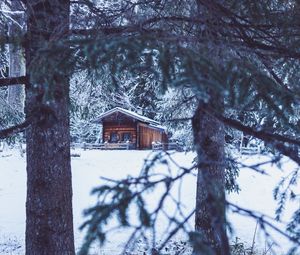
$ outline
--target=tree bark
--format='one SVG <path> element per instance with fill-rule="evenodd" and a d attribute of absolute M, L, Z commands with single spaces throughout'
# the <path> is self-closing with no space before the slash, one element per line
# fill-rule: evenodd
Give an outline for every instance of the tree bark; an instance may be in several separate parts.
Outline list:
<path fill-rule="evenodd" d="M 26 213 L 26 255 L 33 255 L 71 255 L 75 254 L 74 243 L 72 207 L 72 195 L 70 154 L 69 115 L 68 109 L 69 97 L 69 77 L 55 68 L 64 52 L 48 57 L 47 61 L 51 63 L 53 68 L 48 71 L 44 80 L 35 81 L 31 67 L 44 58 L 39 49 L 47 50 L 53 42 L 59 41 L 64 36 L 68 34 L 69 24 L 69 1 L 65 0 L 27 0 L 26 5 L 28 13 L 28 37 L 29 43 L 26 49 L 26 67 L 29 83 L 26 87 L 26 95 L 25 110 L 27 118 L 35 119 L 26 133 L 27 153 L 27 190 Z"/>
<path fill-rule="evenodd" d="M 212 108 L 222 114 L 224 110 L 223 99 L 221 93 L 219 94 L 216 88 L 207 88 L 207 102 L 200 98 L 199 103 L 192 120 L 192 124 L 194 140 L 194 144 L 197 154 L 197 160 L 198 168 L 196 198 L 195 228 L 197 239 L 194 251 L 194 255 L 206 254 L 213 255 L 230 255 L 229 244 L 226 229 L 226 211 L 225 188 L 225 133 L 223 124 L 213 116 L 208 113 Z M 197 26 L 198 37 L 211 42 L 207 49 L 211 59 L 217 63 L 222 64 L 223 60 L 219 56 L 218 51 L 221 51 L 213 42 L 221 35 L 217 32 L 223 28 L 218 25 L 218 17 L 213 16 L 207 8 L 202 5 L 205 3 L 209 5 L 209 1 L 196 0 L 196 16 L 205 19 L 207 23 Z M 217 0 L 218 4 L 224 0 Z"/>
<path fill-rule="evenodd" d="M 25 62 L 24 51 L 19 45 L 9 44 L 9 77 L 19 77 L 25 75 Z M 8 88 L 8 96 L 7 100 L 10 106 L 20 113 L 23 113 L 24 109 L 24 95 L 25 97 L 24 87 L 19 84 L 17 85 L 13 85 Z M 22 28 L 24 25 L 25 19 L 25 15 L 20 13 L 23 9 L 20 1 L 16 0 L 11 2 L 11 12 L 18 12 L 12 16 L 15 21 L 16 22 L 12 22 L 9 28 L 9 32 L 10 36 L 14 36 L 22 34 Z"/>
<path fill-rule="evenodd" d="M 193 254 L 230 255 L 229 246 L 226 231 L 225 204 L 225 196 L 224 177 L 225 179 L 224 154 L 224 128 L 222 123 L 217 120 L 212 116 L 208 114 L 207 109 L 212 107 L 222 109 L 222 104 L 216 105 L 220 102 L 219 98 L 212 97 L 208 103 L 200 102 L 193 118 L 192 122 L 194 137 L 194 143 L 197 154 L 198 172 L 197 181 L 196 202 L 195 225 L 195 229 L 198 236 L 198 242 Z"/>

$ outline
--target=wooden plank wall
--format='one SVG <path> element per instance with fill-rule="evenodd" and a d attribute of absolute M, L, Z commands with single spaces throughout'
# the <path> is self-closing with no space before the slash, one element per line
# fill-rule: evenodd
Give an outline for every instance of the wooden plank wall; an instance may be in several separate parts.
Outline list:
<path fill-rule="evenodd" d="M 119 142 L 121 142 L 124 133 L 131 133 L 132 140 L 131 142 L 134 146 L 134 148 L 139 149 L 152 149 L 152 142 L 156 142 L 167 143 L 167 137 L 164 131 L 162 130 L 150 127 L 148 125 L 143 123 L 129 122 L 118 123 L 114 122 L 103 122 L 103 142 L 110 142 L 111 133 L 116 131 L 119 136 Z"/>
<path fill-rule="evenodd" d="M 142 149 L 151 149 L 152 147 L 152 142 L 164 142 L 163 139 L 163 131 L 162 131 L 158 129 L 151 128 L 143 124 L 139 124 L 139 148 Z"/>

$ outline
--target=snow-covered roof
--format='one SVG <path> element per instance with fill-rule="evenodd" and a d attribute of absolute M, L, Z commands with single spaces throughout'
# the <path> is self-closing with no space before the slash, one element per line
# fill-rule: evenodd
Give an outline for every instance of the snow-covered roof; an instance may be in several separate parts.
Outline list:
<path fill-rule="evenodd" d="M 138 120 L 142 122 L 150 124 L 150 126 L 154 126 L 153 127 L 165 130 L 166 128 L 160 125 L 160 123 L 154 120 L 147 117 L 141 115 L 132 111 L 124 109 L 120 107 L 116 107 L 112 109 L 105 112 L 99 116 L 96 120 L 96 122 L 101 122 L 102 119 L 114 113 L 119 112 L 120 112 L 128 116 Z"/>

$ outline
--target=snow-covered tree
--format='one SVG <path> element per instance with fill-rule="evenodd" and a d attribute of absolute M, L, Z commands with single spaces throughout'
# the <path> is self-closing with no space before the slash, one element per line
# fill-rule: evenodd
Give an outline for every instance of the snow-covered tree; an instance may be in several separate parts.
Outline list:
<path fill-rule="evenodd" d="M 238 210 L 235 206 L 225 201 L 225 174 L 227 162 L 225 158 L 225 126 L 261 140 L 270 148 L 300 164 L 297 149 L 300 144 L 294 136 L 299 133 L 299 127 L 294 125 L 295 109 L 299 103 L 299 75 L 297 71 L 300 57 L 298 38 L 299 27 L 297 22 L 300 8 L 297 1 L 223 1 L 219 0 L 207 1 L 142 0 L 136 1 L 72 1 L 70 25 L 69 1 L 31 0 L 26 2 L 28 35 L 19 41 L 1 34 L 1 42 L 19 43 L 25 40 L 27 68 L 27 77 L 4 78 L 0 80 L 0 86 L 27 83 L 27 118 L 24 123 L 1 131 L 0 138 L 27 128 L 28 186 L 28 229 L 27 233 L 28 253 L 41 249 L 54 254 L 63 251 L 67 254 L 74 254 L 71 220 L 71 201 L 68 106 L 69 88 L 69 78 L 81 80 L 80 75 L 88 73 L 88 84 L 73 82 L 73 107 L 79 109 L 79 117 L 74 119 L 77 124 L 83 119 L 88 121 L 104 107 L 98 100 L 103 98 L 111 105 L 120 104 L 129 108 L 142 106 L 149 109 L 149 101 L 138 100 L 135 94 L 130 89 L 134 83 L 139 90 L 149 85 L 154 93 L 157 88 L 151 87 L 151 78 L 155 79 L 155 85 L 159 85 L 158 91 L 185 93 L 185 87 L 192 98 L 187 113 L 193 109 L 192 124 L 194 146 L 197 153 L 197 161 L 193 169 L 181 169 L 181 176 L 190 173 L 196 168 L 198 172 L 198 185 L 196 209 L 183 220 L 172 231 L 178 230 L 196 212 L 196 231 L 189 234 L 197 255 L 204 250 L 213 254 L 229 254 L 226 224 L 225 206 Z M 126 211 L 132 201 L 137 203 L 141 225 L 135 230 L 142 231 L 144 226 L 152 228 L 157 214 L 146 211 L 142 190 L 153 189 L 156 183 L 162 183 L 167 187 L 180 178 L 167 176 L 153 182 L 149 178 L 150 169 L 146 167 L 144 175 L 104 186 L 96 190 L 104 200 L 88 211 L 92 219 L 87 222 L 87 239 L 82 251 L 86 254 L 91 243 L 98 238 L 102 241 L 105 235 L 102 228 L 115 212 L 119 216 L 121 225 L 128 226 Z M 288 230 L 290 239 L 299 245 L 299 213 L 297 210 Z M 185 110 L 184 105 L 179 105 L 175 118 L 188 115 L 179 113 L 179 109 Z M 116 200 L 105 203 L 113 192 Z M 257 121 L 254 125 L 249 114 L 250 110 Z"/>

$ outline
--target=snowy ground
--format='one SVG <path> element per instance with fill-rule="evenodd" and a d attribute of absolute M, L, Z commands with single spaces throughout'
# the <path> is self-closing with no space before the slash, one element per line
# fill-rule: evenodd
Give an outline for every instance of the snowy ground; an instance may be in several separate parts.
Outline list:
<path fill-rule="evenodd" d="M 94 187 L 104 183 L 99 177 L 103 176 L 115 179 L 126 177 L 128 175 L 137 175 L 141 169 L 145 158 L 149 155 L 150 151 L 79 151 L 81 157 L 72 158 L 73 192 L 74 221 L 76 245 L 78 248 L 81 244 L 83 235 L 78 229 L 83 222 L 82 210 L 94 204 L 95 198 L 90 196 L 90 191 Z M 1 206 L 0 215 L 0 254 L 24 254 L 25 210 L 26 182 L 25 163 L 25 158 L 22 158 L 17 151 L 5 151 L 0 154 L 0 202 Z M 267 171 L 269 175 L 263 176 L 245 168 L 241 170 L 239 180 L 241 191 L 238 195 L 234 194 L 230 195 L 230 201 L 244 207 L 253 209 L 264 213 L 273 217 L 276 204 L 272 198 L 273 189 L 276 183 L 287 173 L 278 170 L 276 166 L 271 165 L 267 165 Z M 252 220 L 241 216 L 230 214 L 229 217 L 235 230 L 232 237 L 233 239 L 237 236 L 251 245 L 256 223 Z M 127 231 L 120 231 L 109 240 L 103 251 L 99 251 L 95 254 L 109 254 L 113 255 L 119 253 L 129 235 Z M 184 180 L 182 197 L 187 209 L 192 209 L 194 205 L 195 195 L 195 177 L 189 177 Z M 193 153 L 177 153 L 173 156 L 177 163 L 186 167 L 190 166 L 194 157 Z M 287 242 L 277 234 L 273 234 L 277 241 L 282 247 L 276 249 L 276 254 L 285 254 L 288 246 Z M 242 160 L 246 164 L 251 164 L 265 160 L 266 157 L 251 156 Z M 262 248 L 264 245 L 262 231 L 258 230 L 256 237 L 256 246 Z M 290 162 L 284 162 L 284 169 L 289 172 L 296 167 Z M 291 212 L 297 204 L 287 206 L 285 220 L 289 217 Z M 163 166 L 157 166 L 163 171 L 165 171 Z M 153 201 L 157 194 L 153 194 Z"/>

